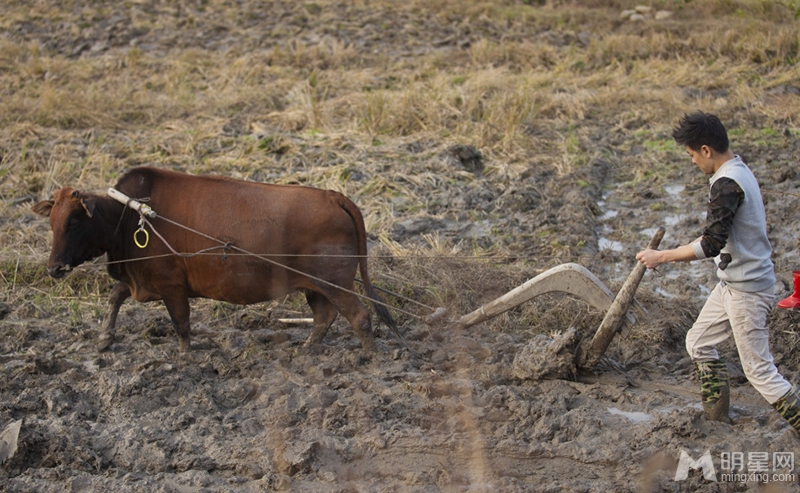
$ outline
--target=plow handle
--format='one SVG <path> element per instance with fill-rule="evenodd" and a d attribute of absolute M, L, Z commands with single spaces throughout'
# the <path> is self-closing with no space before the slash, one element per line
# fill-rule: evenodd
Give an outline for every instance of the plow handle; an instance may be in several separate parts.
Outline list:
<path fill-rule="evenodd" d="M 628 311 L 633 300 L 634 295 L 646 270 L 646 266 L 638 261 L 618 293 L 585 352 L 580 346 L 577 361 L 577 366 L 583 368 L 591 368 L 595 366 L 603 355 L 620 327 L 622 319 Z M 652 249 L 657 249 L 666 231 L 663 227 L 659 227 L 647 248 Z"/>

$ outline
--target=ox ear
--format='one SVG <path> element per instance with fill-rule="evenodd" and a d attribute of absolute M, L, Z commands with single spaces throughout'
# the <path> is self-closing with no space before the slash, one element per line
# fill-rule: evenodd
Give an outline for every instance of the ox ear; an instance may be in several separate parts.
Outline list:
<path fill-rule="evenodd" d="M 95 201 L 93 197 L 88 196 L 84 196 L 77 190 L 73 190 L 71 194 L 73 198 L 79 199 L 81 204 L 89 218 L 92 218 L 95 208 Z"/>
<path fill-rule="evenodd" d="M 81 197 L 81 203 L 85 210 L 88 217 L 92 218 L 95 209 L 96 203 L 95 199 L 92 197 Z"/>
<path fill-rule="evenodd" d="M 49 217 L 52 208 L 54 204 L 54 200 L 46 200 L 40 202 L 36 204 L 32 207 L 33 212 L 46 217 Z"/>

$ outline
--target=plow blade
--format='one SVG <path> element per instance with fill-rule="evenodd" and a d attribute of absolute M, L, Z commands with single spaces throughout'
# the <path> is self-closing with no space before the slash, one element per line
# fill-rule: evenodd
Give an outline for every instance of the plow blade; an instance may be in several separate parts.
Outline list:
<path fill-rule="evenodd" d="M 550 292 L 562 292 L 570 294 L 604 312 L 608 311 L 614 300 L 614 294 L 595 275 L 581 265 L 574 263 L 567 263 L 552 268 L 533 278 L 502 296 L 461 317 L 456 323 L 456 327 L 463 328 L 472 326 L 496 316 L 538 296 Z M 626 316 L 629 322 L 635 323 L 635 319 L 629 312 Z"/>

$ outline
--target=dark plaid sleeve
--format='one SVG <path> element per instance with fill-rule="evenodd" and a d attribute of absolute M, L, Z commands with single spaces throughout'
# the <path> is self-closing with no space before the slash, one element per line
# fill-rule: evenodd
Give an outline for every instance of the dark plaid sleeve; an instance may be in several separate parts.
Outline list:
<path fill-rule="evenodd" d="M 739 207 L 743 203 L 745 196 L 743 191 L 735 181 L 727 177 L 723 177 L 714 182 L 711 187 L 707 211 L 706 224 L 702 235 L 701 244 L 703 251 L 707 257 L 716 257 L 725 246 L 729 236 L 734 217 Z"/>

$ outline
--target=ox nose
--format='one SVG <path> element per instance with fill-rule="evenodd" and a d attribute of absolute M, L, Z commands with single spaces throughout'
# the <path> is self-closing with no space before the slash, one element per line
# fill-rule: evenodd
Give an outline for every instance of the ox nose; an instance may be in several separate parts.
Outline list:
<path fill-rule="evenodd" d="M 63 277 L 72 270 L 71 266 L 67 265 L 47 265 L 47 271 L 50 276 L 54 278 L 61 278 Z"/>

